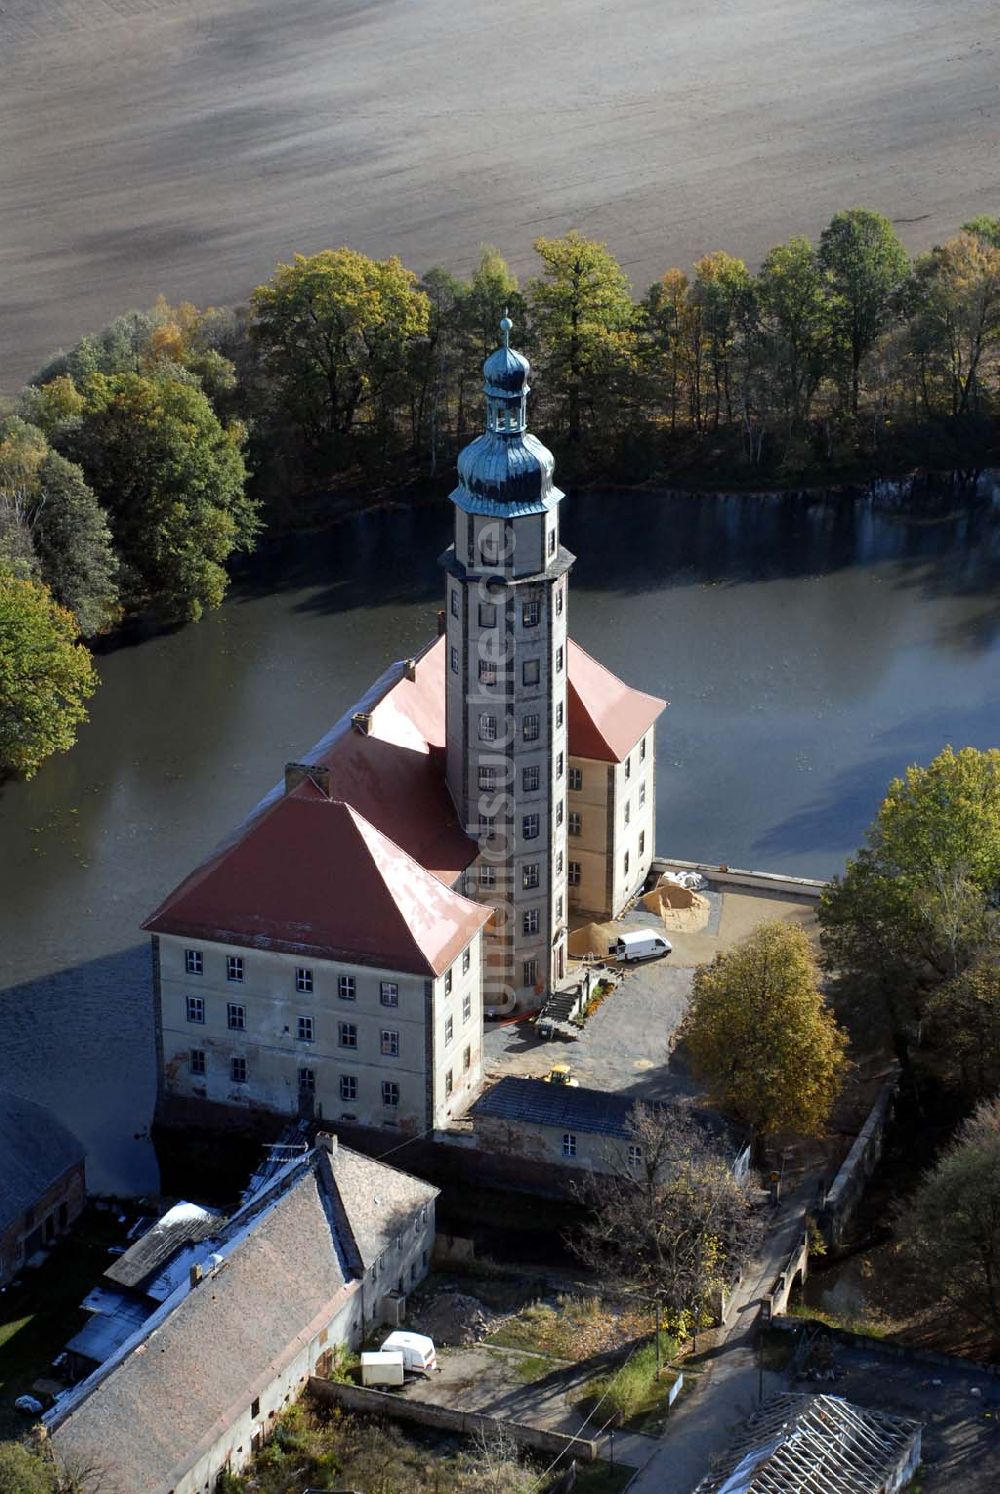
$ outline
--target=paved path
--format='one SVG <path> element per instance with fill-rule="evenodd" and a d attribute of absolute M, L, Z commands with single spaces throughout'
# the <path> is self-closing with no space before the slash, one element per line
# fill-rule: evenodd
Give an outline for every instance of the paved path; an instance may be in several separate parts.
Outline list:
<path fill-rule="evenodd" d="M 690 1494 L 728 1444 L 732 1434 L 758 1405 L 760 1386 L 755 1346 L 757 1309 L 762 1294 L 769 1288 L 801 1232 L 804 1197 L 800 1194 L 790 1194 L 775 1216 L 759 1259 L 748 1271 L 735 1296 L 728 1328 L 717 1331 L 704 1360 L 705 1368 L 693 1393 L 680 1399 L 661 1439 L 638 1438 L 635 1447 L 616 1435 L 616 1457 L 627 1463 L 630 1454 L 643 1459 L 638 1475 L 629 1487 L 629 1494 Z M 783 1387 L 783 1377 L 763 1372 L 763 1397 Z"/>

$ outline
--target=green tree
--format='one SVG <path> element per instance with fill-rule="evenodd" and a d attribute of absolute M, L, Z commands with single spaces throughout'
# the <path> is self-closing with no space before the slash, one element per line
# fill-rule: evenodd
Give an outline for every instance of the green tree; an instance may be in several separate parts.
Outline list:
<path fill-rule="evenodd" d="M 822 1134 L 841 1084 L 847 1041 L 819 990 L 816 964 L 808 938 L 797 925 L 778 921 L 759 926 L 742 944 L 697 970 L 685 1032 L 695 1073 L 706 1082 L 714 1101 L 726 1112 L 763 1137 L 783 1130 L 803 1134 Z"/>
<path fill-rule="evenodd" d="M 954 979 L 946 983 L 931 997 L 928 1007 L 931 1035 L 952 1085 L 960 1089 L 965 1097 L 974 1101 L 990 1097 L 1000 1089 L 1000 951 L 997 947 L 995 930 L 992 945 Z"/>
<path fill-rule="evenodd" d="M 9 568 L 16 574 L 43 579 L 57 601 L 75 613 L 81 634 L 90 637 L 117 620 L 119 613 L 116 579 L 117 565 L 107 521 L 94 493 L 86 484 L 81 470 L 51 450 L 41 430 L 13 417 L 0 425 L 0 552 L 5 550 Z M 18 533 L 21 542 L 20 553 L 3 544 L 3 533 Z"/>
<path fill-rule="evenodd" d="M 946 748 L 927 767 L 913 766 L 891 784 L 862 847 L 824 891 L 819 907 L 824 964 L 861 994 L 880 998 L 888 1011 L 900 1056 L 906 1059 L 913 1022 L 921 1016 L 928 995 L 969 968 L 992 942 L 997 921 L 995 900 L 1000 881 L 1000 749 Z"/>
<path fill-rule="evenodd" d="M 940 370 L 947 391 L 950 413 L 957 418 L 966 415 L 982 401 L 982 373 L 1000 347 L 1000 245 L 993 245 L 975 233 L 962 233 L 920 259 L 916 266 L 917 330 Z"/>
<path fill-rule="evenodd" d="M 962 225 L 963 232 L 976 235 L 986 244 L 995 248 L 1000 248 L 1000 218 L 984 214 L 977 216 Z"/>
<path fill-rule="evenodd" d="M 257 288 L 252 297 L 253 329 L 267 372 L 290 425 L 318 452 L 328 451 L 332 439 L 349 437 L 362 414 L 383 425 L 392 402 L 400 397 L 412 342 L 428 333 L 429 299 L 416 285 L 416 276 L 395 257 L 379 262 L 346 247 L 306 257 L 297 255 L 292 264 L 279 264 L 270 282 Z"/>
<path fill-rule="evenodd" d="M 910 261 L 890 221 L 880 213 L 858 208 L 837 213 L 821 234 L 818 260 L 826 278 L 835 351 L 839 350 L 849 391 L 850 412 L 858 416 L 861 364 L 892 319 L 899 296 L 910 275 Z"/>
<path fill-rule="evenodd" d="M 646 379 L 644 402 L 657 413 L 664 407 L 671 432 L 684 423 L 685 410 L 689 411 L 696 367 L 694 355 L 700 345 L 694 345 L 691 335 L 692 309 L 688 276 L 680 269 L 670 269 L 652 285 L 643 300 L 640 313 L 639 359 Z"/>
<path fill-rule="evenodd" d="M 77 624 L 71 613 L 54 602 L 45 587 L 0 571 L 0 776 L 16 774 L 30 778 L 48 755 L 73 746 L 77 727 L 86 717 L 85 702 L 96 687 L 97 677 L 87 650 L 77 642 Z"/>
<path fill-rule="evenodd" d="M 716 251 L 695 262 L 695 278 L 692 294 L 694 300 L 701 309 L 703 332 L 712 387 L 712 426 L 717 430 L 723 418 L 727 424 L 733 423 L 738 358 L 746 365 L 750 350 L 755 308 L 753 284 L 745 263 L 723 251 Z M 745 365 L 741 384 L 745 385 L 747 371 Z"/>
<path fill-rule="evenodd" d="M 813 245 L 805 238 L 795 237 L 773 248 L 763 260 L 757 278 L 757 293 L 763 319 L 764 353 L 767 365 L 769 384 L 783 412 L 787 431 L 792 432 L 809 419 L 812 403 L 822 376 L 830 338 L 830 322 L 823 275 Z"/>
<path fill-rule="evenodd" d="M 161 376 L 92 375 L 83 386 L 84 410 L 78 424 L 60 437 L 67 456 L 78 462 L 108 514 L 116 548 L 122 563 L 122 584 L 126 602 L 133 607 L 152 602 L 168 620 L 197 619 L 205 606 L 218 606 L 227 588 L 225 563 L 235 550 L 250 550 L 258 527 L 257 504 L 246 495 L 246 470 L 242 453 L 244 431 L 238 423 L 223 427 L 202 390 L 192 383 Z"/>
<path fill-rule="evenodd" d="M 937 1301 L 969 1322 L 986 1325 L 1000 1335 L 1000 1099 L 981 1104 L 933 1170 L 925 1176 L 910 1206 L 902 1215 L 900 1229 L 906 1248 Z"/>
<path fill-rule="evenodd" d="M 543 263 L 543 272 L 528 286 L 528 302 L 534 333 L 540 345 L 543 369 L 550 389 L 565 399 L 567 429 L 570 441 L 580 440 L 582 402 L 593 408 L 614 381 L 617 364 L 631 355 L 636 313 L 627 276 L 604 244 L 585 238 L 575 229 L 560 239 L 538 238 L 533 245 Z"/>
<path fill-rule="evenodd" d="M 58 1481 L 52 1464 L 19 1442 L 0 1442 L 0 1489 L 5 1494 L 59 1494 Z"/>

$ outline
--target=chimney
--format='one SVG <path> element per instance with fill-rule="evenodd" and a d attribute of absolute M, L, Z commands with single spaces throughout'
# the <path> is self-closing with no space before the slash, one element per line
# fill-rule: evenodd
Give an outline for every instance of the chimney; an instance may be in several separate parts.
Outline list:
<path fill-rule="evenodd" d="M 405 660 L 404 668 L 404 672 L 406 680 L 412 682 L 416 681 L 416 659 L 411 657 Z"/>
<path fill-rule="evenodd" d="M 369 734 L 371 723 L 371 713 L 366 711 L 358 711 L 353 714 L 352 719 L 352 724 L 361 734 L 366 736 Z"/>
<path fill-rule="evenodd" d="M 444 609 L 439 609 L 437 613 L 437 636 L 443 636 L 447 630 L 446 614 Z"/>
<path fill-rule="evenodd" d="M 189 1273 L 189 1283 L 192 1290 L 200 1284 L 203 1278 L 203 1269 L 201 1263 L 196 1263 L 191 1265 Z"/>
<path fill-rule="evenodd" d="M 305 764 L 292 762 L 285 765 L 285 795 L 309 779 L 328 799 L 330 796 L 330 771 L 328 767 L 315 764 Z"/>
<path fill-rule="evenodd" d="M 316 1134 L 315 1144 L 317 1149 L 325 1151 L 332 1156 L 337 1152 L 338 1141 L 335 1134 L 324 1132 L 320 1132 Z"/>

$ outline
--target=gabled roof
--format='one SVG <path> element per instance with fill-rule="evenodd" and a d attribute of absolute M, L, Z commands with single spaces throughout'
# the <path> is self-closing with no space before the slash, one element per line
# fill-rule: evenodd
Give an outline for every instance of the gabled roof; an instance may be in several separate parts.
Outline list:
<path fill-rule="evenodd" d="M 861 1408 L 835 1396 L 787 1393 L 775 1396 L 758 1410 L 727 1453 L 719 1469 L 699 1484 L 694 1494 L 797 1494 L 808 1489 L 830 1494 L 881 1494 L 897 1471 L 907 1461 L 921 1433 L 921 1423 L 876 1410 Z"/>
<path fill-rule="evenodd" d="M 491 910 L 452 891 L 343 800 L 328 799 L 309 779 L 269 805 L 236 843 L 224 848 L 182 883 L 143 926 L 151 931 L 365 965 L 426 976 L 442 974 L 489 919 Z"/>
<path fill-rule="evenodd" d="M 401 1231 L 403 1221 L 410 1219 L 415 1211 L 430 1204 L 438 1195 L 440 1190 L 414 1176 L 338 1144 L 327 1157 L 337 1195 L 342 1202 L 348 1226 L 363 1267 L 367 1271 Z"/>
<path fill-rule="evenodd" d="M 666 707 L 666 701 L 629 687 L 572 641 L 568 641 L 568 681 L 567 685 L 568 747 L 570 755 L 616 763 L 624 760 Z"/>
<path fill-rule="evenodd" d="M 344 1219 L 356 1236 L 377 1238 L 373 1196 L 386 1199 L 386 1220 L 399 1223 L 437 1195 L 437 1189 L 388 1166 L 334 1145 L 333 1155 L 321 1145 L 283 1169 L 244 1204 L 215 1241 L 204 1243 L 222 1259 L 196 1287 L 183 1283 L 168 1302 L 94 1375 L 69 1391 L 46 1418 L 57 1456 L 101 1467 L 105 1494 L 166 1494 L 215 1443 L 224 1430 L 272 1381 L 359 1288 L 350 1240 L 342 1235 Z"/>
<path fill-rule="evenodd" d="M 0 1232 L 19 1218 L 36 1204 L 40 1196 L 86 1156 L 84 1148 L 74 1135 L 48 1110 L 37 1104 L 0 1090 Z"/>

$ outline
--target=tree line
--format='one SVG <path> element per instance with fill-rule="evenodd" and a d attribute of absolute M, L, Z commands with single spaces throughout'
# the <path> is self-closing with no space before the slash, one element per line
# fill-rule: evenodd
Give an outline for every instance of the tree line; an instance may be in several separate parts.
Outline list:
<path fill-rule="evenodd" d="M 539 272 L 521 286 L 498 249 L 487 247 L 467 279 L 437 266 L 420 278 L 396 257 L 378 261 L 346 247 L 282 263 L 242 308 L 199 310 L 187 304 L 127 312 L 39 369 L 0 426 L 0 605 L 6 622 L 0 671 L 0 771 L 28 772 L 71 737 L 93 679 L 71 650 L 135 612 L 151 608 L 170 623 L 195 619 L 224 596 L 230 556 L 251 548 L 263 525 L 295 525 L 310 510 L 301 497 L 332 486 L 438 476 L 482 422 L 479 363 L 497 343 L 499 318 L 507 309 L 533 365 L 533 423 L 555 447 L 565 476 L 754 483 L 885 469 L 897 462 L 974 469 L 994 451 L 1000 316 L 1000 219 L 977 217 L 946 243 L 912 262 L 887 218 L 866 209 L 835 214 L 815 245 L 798 236 L 771 250 L 756 272 L 724 250 L 706 255 L 688 272 L 670 268 L 639 297 L 608 248 L 575 232 L 535 241 Z M 29 669 L 24 640 L 34 637 L 44 611 L 48 641 Z"/>

